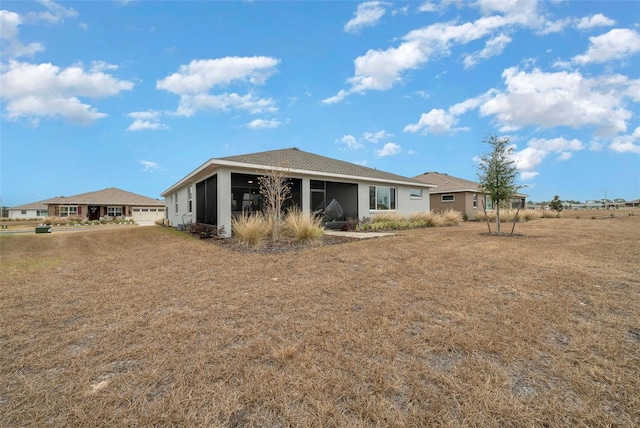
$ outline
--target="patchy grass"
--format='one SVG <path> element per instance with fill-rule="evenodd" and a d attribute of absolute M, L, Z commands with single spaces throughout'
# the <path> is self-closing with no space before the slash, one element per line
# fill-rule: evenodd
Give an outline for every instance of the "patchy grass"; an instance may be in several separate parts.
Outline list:
<path fill-rule="evenodd" d="M 485 224 L 471 222 L 452 228 L 431 228 L 403 231 L 391 236 L 328 246 L 301 247 L 298 252 L 283 254 L 238 253 L 163 227 L 125 227 L 64 233 L 0 236 L 0 426 L 354 426 L 640 426 L 640 280 L 638 276 L 640 216 L 623 216 L 599 221 L 566 218 L 530 221 L 517 227 L 525 237 L 484 237 Z"/>

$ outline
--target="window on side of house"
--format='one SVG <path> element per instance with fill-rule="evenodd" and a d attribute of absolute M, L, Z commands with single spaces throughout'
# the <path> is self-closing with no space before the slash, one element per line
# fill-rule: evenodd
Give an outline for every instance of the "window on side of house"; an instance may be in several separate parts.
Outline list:
<path fill-rule="evenodd" d="M 37 216 L 46 216 L 48 215 L 48 211 L 46 210 L 38 210 L 37 212 Z"/>
<path fill-rule="evenodd" d="M 27 210 L 21 210 L 21 215 L 26 215 L 27 214 Z"/>
<path fill-rule="evenodd" d="M 455 195 L 453 194 L 442 194 L 441 197 L 441 202 L 454 202 L 455 200 Z"/>
<path fill-rule="evenodd" d="M 188 193 L 188 213 L 192 213 L 192 188 L 190 185 L 187 189 Z"/>
<path fill-rule="evenodd" d="M 489 195 L 485 196 L 485 208 L 488 210 L 492 210 L 493 208 L 493 203 L 490 197 L 488 196 Z"/>
<path fill-rule="evenodd" d="M 175 204 L 175 213 L 177 214 L 179 210 L 178 201 L 178 197 L 177 193 L 174 193 L 172 199 L 174 200 Z"/>
<path fill-rule="evenodd" d="M 121 217 L 123 214 L 122 207 L 120 206 L 108 206 L 107 209 L 107 215 L 111 217 Z"/>
<path fill-rule="evenodd" d="M 76 206 L 66 206 L 62 205 L 64 206 L 60 206 L 60 217 L 64 217 L 77 216 L 78 214 L 78 207 Z"/>
<path fill-rule="evenodd" d="M 370 202 L 370 210 L 396 210 L 396 188 L 392 187 L 380 186 L 369 186 Z"/>
<path fill-rule="evenodd" d="M 410 198 L 413 199 L 422 199 L 423 197 L 423 190 L 421 189 L 411 189 L 409 190 Z"/>
<path fill-rule="evenodd" d="M 478 206 L 478 196 L 477 194 L 473 194 L 472 198 L 473 202 L 473 208 L 477 208 Z"/>

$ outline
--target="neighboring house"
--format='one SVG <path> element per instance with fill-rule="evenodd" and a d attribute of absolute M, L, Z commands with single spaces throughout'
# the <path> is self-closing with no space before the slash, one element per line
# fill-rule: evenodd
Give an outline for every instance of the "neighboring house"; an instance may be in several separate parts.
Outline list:
<path fill-rule="evenodd" d="M 222 227 L 227 237 L 231 236 L 231 219 L 235 216 L 262 210 L 259 178 L 276 168 L 285 166 L 289 173 L 291 194 L 286 204 L 300 207 L 303 212 L 309 213 L 322 211 L 335 199 L 344 210 L 344 220 L 356 220 L 383 212 L 392 211 L 407 215 L 416 212 L 430 212 L 428 192 L 432 185 L 406 177 L 302 151 L 296 148 L 290 148 L 243 155 L 210 159 L 161 194 L 165 198 L 168 223 L 173 227 L 193 222 Z"/>
<path fill-rule="evenodd" d="M 437 189 L 430 191 L 430 205 L 432 210 L 440 212 L 452 209 L 466 214 L 468 219 L 472 220 L 476 218 L 476 212 L 483 211 L 485 203 L 487 211 L 492 209 L 491 202 L 479 190 L 479 184 L 475 182 L 441 173 L 435 172 L 427 172 L 414 178 L 417 180 L 437 186 Z M 518 194 L 511 202 L 511 206 L 517 208 L 518 204 L 525 209 L 526 195 Z"/>
<path fill-rule="evenodd" d="M 103 190 L 75 195 L 67 197 L 63 196 L 57 197 L 44 201 L 48 208 L 48 217 L 79 217 L 88 220 L 112 219 L 114 218 L 131 219 L 137 222 L 146 222 L 164 219 L 164 202 L 159 200 L 115 188 L 108 188 Z"/>
<path fill-rule="evenodd" d="M 46 201 L 41 201 L 8 208 L 8 218 L 13 220 L 30 219 L 42 219 L 48 217 L 48 207 Z"/>

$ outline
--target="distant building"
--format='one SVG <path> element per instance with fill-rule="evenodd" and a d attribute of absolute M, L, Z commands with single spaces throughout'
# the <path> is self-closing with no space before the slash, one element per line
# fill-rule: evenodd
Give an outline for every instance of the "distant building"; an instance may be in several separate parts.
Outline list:
<path fill-rule="evenodd" d="M 468 219 L 472 220 L 476 218 L 476 213 L 483 210 L 486 205 L 486 210 L 492 210 L 491 201 L 486 198 L 484 194 L 479 191 L 479 184 L 475 182 L 441 173 L 435 172 L 427 172 L 413 178 L 426 183 L 435 185 L 438 187 L 430 190 L 430 206 L 432 210 L 441 212 L 451 209 L 461 212 L 466 215 Z M 517 208 L 519 205 L 523 210 L 526 206 L 526 195 L 518 194 L 511 202 L 511 208 Z"/>
<path fill-rule="evenodd" d="M 46 201 L 40 201 L 13 207 L 7 209 L 9 219 L 16 220 L 25 219 L 42 219 L 48 217 L 48 207 Z"/>
<path fill-rule="evenodd" d="M 144 222 L 160 220 L 164 219 L 164 202 L 159 200 L 115 188 L 107 188 L 107 189 L 70 196 L 61 196 L 30 204 L 14 207 L 8 209 L 10 219 L 24 219 L 54 217 L 79 217 L 90 221 L 94 220 L 118 218 L 131 219 L 137 222 L 144 221 Z"/>

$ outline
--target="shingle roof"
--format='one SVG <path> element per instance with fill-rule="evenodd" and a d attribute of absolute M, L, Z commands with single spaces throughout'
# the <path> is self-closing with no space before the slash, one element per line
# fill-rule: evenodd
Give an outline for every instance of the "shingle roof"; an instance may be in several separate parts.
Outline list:
<path fill-rule="evenodd" d="M 457 191 L 478 191 L 479 184 L 472 181 L 436 172 L 428 172 L 421 175 L 414 177 L 417 180 L 422 182 L 436 185 L 437 187 L 432 193 L 450 192 Z"/>
<path fill-rule="evenodd" d="M 44 200 L 42 201 L 34 202 L 21 205 L 8 208 L 8 209 L 13 210 L 47 210 L 47 206 L 46 203 L 50 200 Z"/>
<path fill-rule="evenodd" d="M 302 151 L 296 148 L 289 148 L 228 157 L 218 158 L 220 160 L 275 167 L 281 167 L 286 161 L 286 167 L 292 169 L 359 177 L 408 182 L 425 183 L 410 178 L 363 166 Z"/>
<path fill-rule="evenodd" d="M 116 188 L 108 188 L 103 190 L 84 193 L 67 197 L 63 196 L 57 197 L 44 201 L 47 204 L 79 204 L 102 205 L 126 205 L 149 206 L 164 206 L 164 202 L 162 201 L 126 191 Z"/>

